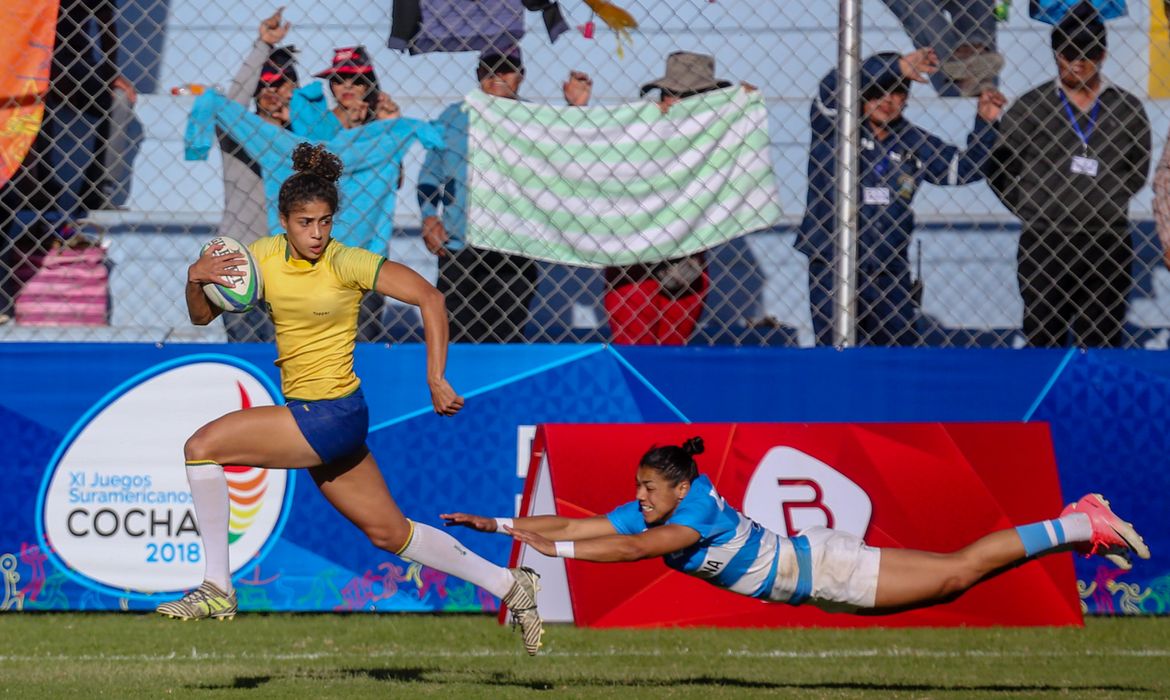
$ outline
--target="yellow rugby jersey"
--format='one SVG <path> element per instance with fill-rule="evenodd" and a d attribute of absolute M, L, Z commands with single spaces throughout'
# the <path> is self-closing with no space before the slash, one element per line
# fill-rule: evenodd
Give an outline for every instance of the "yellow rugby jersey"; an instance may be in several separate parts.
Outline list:
<path fill-rule="evenodd" d="M 364 292 L 373 288 L 384 257 L 360 248 L 346 246 L 333 238 L 316 263 L 292 258 L 286 235 L 265 237 L 249 245 L 264 282 L 267 310 L 274 323 L 278 357 L 275 363 L 281 369 L 282 389 L 286 399 L 315 400 L 340 398 L 354 392 L 361 385 L 352 367 L 360 301 Z"/>

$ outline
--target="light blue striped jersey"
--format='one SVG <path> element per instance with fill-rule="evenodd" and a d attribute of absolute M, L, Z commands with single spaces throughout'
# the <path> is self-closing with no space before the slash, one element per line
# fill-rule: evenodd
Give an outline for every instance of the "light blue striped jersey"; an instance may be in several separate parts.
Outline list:
<path fill-rule="evenodd" d="M 701 537 L 693 545 L 663 557 L 667 566 L 737 593 L 758 598 L 769 598 L 776 578 L 780 552 L 780 537 L 729 506 L 717 492 L 708 477 L 704 475 L 694 480 L 689 491 L 669 518 L 661 524 L 682 525 L 696 530 Z M 627 535 L 638 534 L 648 529 L 638 504 L 635 500 L 619 507 L 606 515 L 619 534 Z"/>

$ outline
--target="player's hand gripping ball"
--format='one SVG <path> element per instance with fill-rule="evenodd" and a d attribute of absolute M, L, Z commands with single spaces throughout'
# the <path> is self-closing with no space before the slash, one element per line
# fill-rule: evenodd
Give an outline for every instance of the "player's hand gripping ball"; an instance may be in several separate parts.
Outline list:
<path fill-rule="evenodd" d="M 263 298 L 263 281 L 256 264 L 247 247 L 235 239 L 225 236 L 217 236 L 204 244 L 200 251 L 201 255 L 210 247 L 216 245 L 223 247 L 213 255 L 242 254 L 245 259 L 243 264 L 230 268 L 244 274 L 238 277 L 226 278 L 235 282 L 230 286 L 214 283 L 204 283 L 203 290 L 211 303 L 224 311 L 232 313 L 243 313 L 255 308 Z"/>

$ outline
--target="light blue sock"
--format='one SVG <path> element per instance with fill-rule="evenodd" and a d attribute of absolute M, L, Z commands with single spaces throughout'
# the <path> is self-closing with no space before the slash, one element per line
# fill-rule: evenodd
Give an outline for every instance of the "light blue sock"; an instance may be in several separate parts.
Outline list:
<path fill-rule="evenodd" d="M 1026 556 L 1031 557 L 1064 544 L 1089 541 L 1091 534 L 1091 524 L 1086 514 L 1074 513 L 1057 519 L 1047 520 L 1021 526 L 1016 528 L 1024 547 Z"/>

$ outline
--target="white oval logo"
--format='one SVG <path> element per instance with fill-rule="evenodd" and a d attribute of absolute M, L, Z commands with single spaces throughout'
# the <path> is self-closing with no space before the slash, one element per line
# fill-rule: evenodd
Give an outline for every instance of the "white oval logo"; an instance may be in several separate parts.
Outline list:
<path fill-rule="evenodd" d="M 203 580 L 204 556 L 184 467 L 183 444 L 198 427 L 233 410 L 275 404 L 279 393 L 256 367 L 226 355 L 195 355 L 156 366 L 127 381 L 96 404 L 65 437 L 50 464 L 40 492 L 38 534 L 46 550 L 72 579 L 87 586 L 122 596 L 136 592 L 169 592 L 189 589 Z M 293 473 L 225 464 L 230 502 L 229 552 L 233 573 L 247 566 L 279 533 L 291 494 Z"/>
<path fill-rule="evenodd" d="M 776 533 L 790 537 L 809 527 L 828 527 L 864 538 L 872 515 L 872 503 L 864 490 L 840 472 L 820 460 L 792 447 L 772 447 L 763 457 L 750 478 L 743 501 L 745 515 Z"/>

